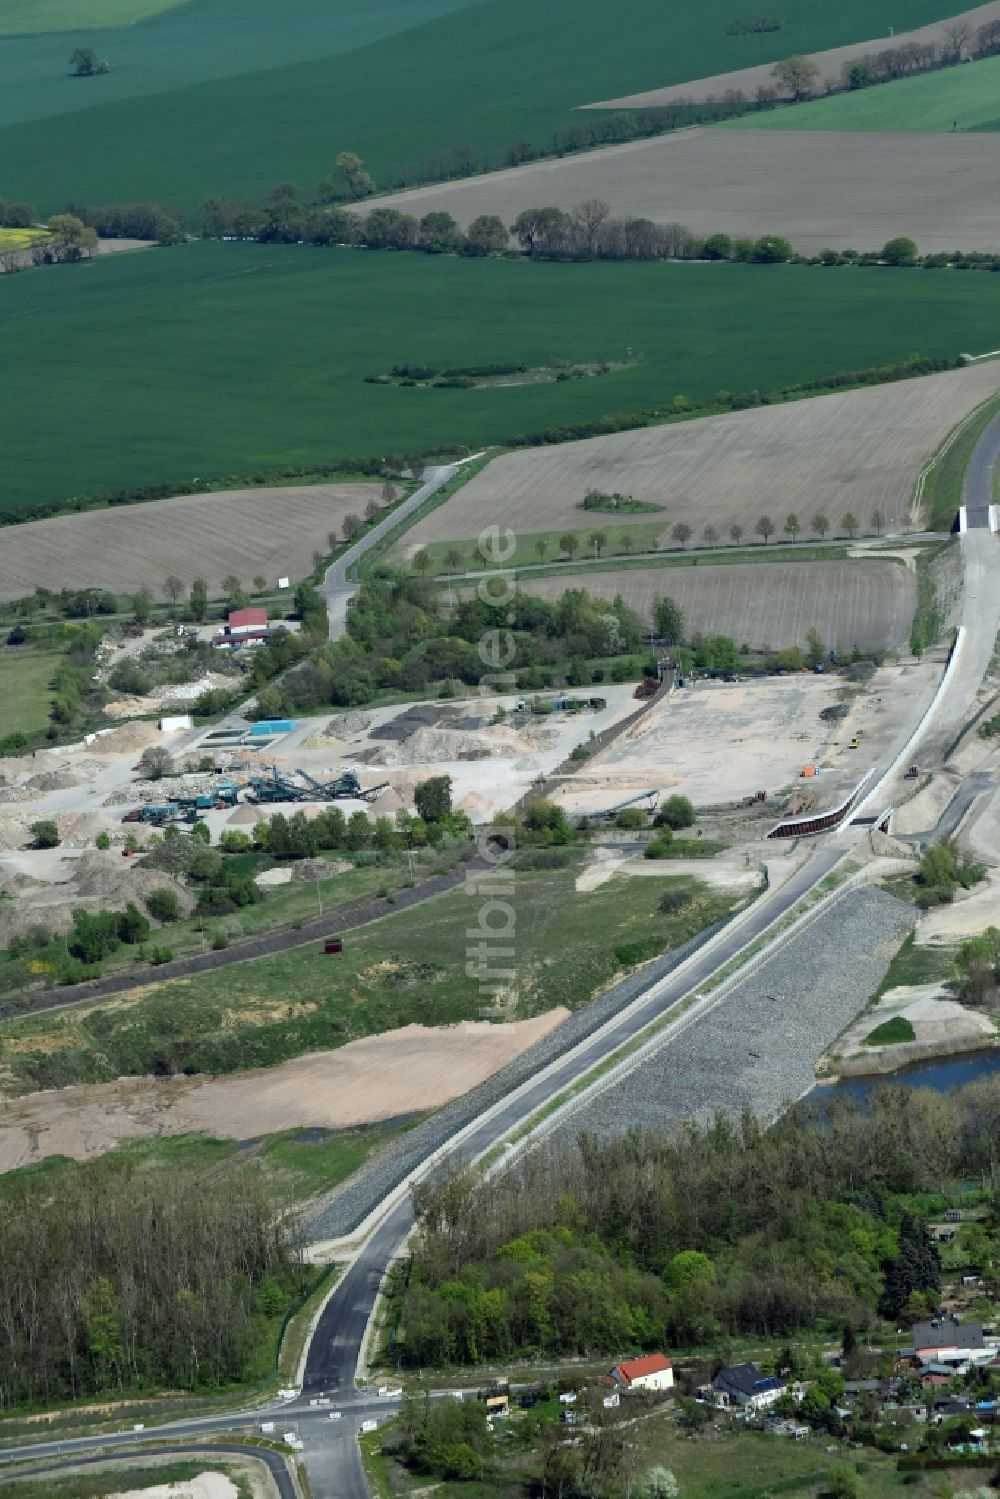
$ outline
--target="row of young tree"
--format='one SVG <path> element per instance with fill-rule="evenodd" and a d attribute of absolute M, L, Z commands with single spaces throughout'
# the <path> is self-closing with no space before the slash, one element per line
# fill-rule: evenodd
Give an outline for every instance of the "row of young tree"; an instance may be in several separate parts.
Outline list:
<path fill-rule="evenodd" d="M 102 1162 L 86 1167 L 73 1166 L 5 1181 L 0 1203 L 0 1409 L 163 1388 L 204 1390 L 258 1377 L 270 1368 L 276 1322 L 302 1282 L 302 1271 L 273 1204 L 252 1171 L 211 1179 L 165 1165 L 150 1174 Z"/>
<path fill-rule="evenodd" d="M 439 1365 L 527 1355 L 597 1355 L 637 1348 L 701 1346 L 745 1335 L 794 1335 L 810 1330 L 870 1329 L 881 1316 L 893 1322 L 927 1316 L 938 1304 L 941 1265 L 926 1228 L 924 1194 L 947 1194 L 954 1180 L 979 1182 L 992 1203 L 993 1219 L 962 1230 L 976 1264 L 997 1264 L 996 1208 L 1000 1205 L 1000 1081 L 988 1080 L 947 1095 L 896 1087 L 878 1091 L 867 1112 L 851 1101 L 837 1101 L 824 1112 L 795 1109 L 766 1131 L 751 1116 L 686 1127 L 680 1132 L 636 1131 L 606 1144 L 586 1136 L 530 1154 L 513 1172 L 487 1180 L 460 1170 L 415 1191 L 418 1228 L 402 1311 L 403 1355 L 408 1363 Z"/>

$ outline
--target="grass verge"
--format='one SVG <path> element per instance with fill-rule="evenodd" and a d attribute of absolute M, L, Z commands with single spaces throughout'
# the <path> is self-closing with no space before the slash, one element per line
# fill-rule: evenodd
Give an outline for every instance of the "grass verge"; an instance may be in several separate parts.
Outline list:
<path fill-rule="evenodd" d="M 989 398 L 959 423 L 942 445 L 934 459 L 918 480 L 913 503 L 924 517 L 928 529 L 950 532 L 961 504 L 965 473 L 977 442 L 993 417 L 1000 411 L 1000 394 Z"/>

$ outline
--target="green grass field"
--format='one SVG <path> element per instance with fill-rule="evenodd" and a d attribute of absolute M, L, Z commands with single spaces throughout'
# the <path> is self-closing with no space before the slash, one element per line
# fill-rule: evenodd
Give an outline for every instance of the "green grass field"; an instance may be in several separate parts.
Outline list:
<path fill-rule="evenodd" d="M 52 32 L 75 31 L 85 28 L 111 28 L 129 26 L 181 4 L 186 0 L 3 0 L 0 4 L 0 36 L 16 36 Z"/>
<path fill-rule="evenodd" d="M 768 112 L 744 116 L 718 128 L 760 128 L 794 130 L 886 132 L 949 132 L 958 124 L 963 131 L 1000 131 L 1000 55 L 852 92 L 843 93 Z"/>
<path fill-rule="evenodd" d="M 50 0 L 41 0 L 39 28 L 73 19 L 76 30 L 46 30 L 0 46 L 0 127 L 5 197 L 31 200 L 48 214 L 72 198 L 85 201 L 158 200 L 193 211 L 209 193 L 245 194 L 288 179 L 312 188 L 343 148 L 361 151 L 384 186 L 398 173 L 463 146 L 496 153 L 523 139 L 542 146 L 581 104 L 862 39 L 873 30 L 867 0 L 844 0 L 836 7 L 817 7 L 812 0 L 785 0 L 781 32 L 727 36 L 726 25 L 754 8 L 724 0 L 665 7 L 660 0 L 622 0 L 611 19 L 603 0 L 368 0 L 283 0 L 191 0 L 128 25 L 112 25 L 118 0 Z M 959 0 L 899 0 L 892 15 L 898 30 L 939 19 L 962 9 Z M 112 69 L 103 78 L 69 78 L 68 55 L 76 44 L 94 45 Z M 30 0 L 4 0 L 0 27 L 22 28 Z M 142 14 L 159 0 L 140 0 Z"/>
<path fill-rule="evenodd" d="M 261 1067 L 413 1023 L 440 1026 L 493 1014 L 465 969 L 470 903 L 461 892 L 397 914 L 347 937 L 343 956 L 331 962 L 318 943 L 138 992 L 123 999 L 10 1022 L 4 1026 L 4 1065 L 12 1092 L 188 1068 L 220 1074 L 249 1067 Z M 560 1005 L 576 1009 L 602 990 L 621 968 L 679 944 L 727 913 L 731 899 L 684 877 L 615 878 L 595 891 L 580 893 L 573 888 L 581 859 L 574 854 L 568 867 L 542 871 L 518 870 L 512 902 L 517 918 L 516 1019 L 539 1014 Z M 680 886 L 691 894 L 690 902 L 672 916 L 658 913 L 662 890 Z"/>
<path fill-rule="evenodd" d="M 677 394 L 708 401 L 720 389 L 763 389 L 917 355 L 955 355 L 1000 345 L 1000 278 L 935 273 L 664 263 L 547 264 L 280 246 L 202 243 L 0 277 L 0 404 L 18 417 L 5 439 L 0 509 L 16 510 L 64 498 L 157 481 L 183 484 L 190 478 L 458 443 L 478 446 L 611 413 L 669 405 Z M 642 359 L 606 376 L 554 385 L 458 390 L 364 384 L 364 374 L 414 359 L 445 366 L 481 361 L 612 358 L 630 343 Z"/>
<path fill-rule="evenodd" d="M 0 739 L 16 731 L 30 735 L 46 728 L 51 700 L 50 682 L 61 659 L 61 652 L 43 647 L 21 646 L 15 647 L 0 646 Z"/>

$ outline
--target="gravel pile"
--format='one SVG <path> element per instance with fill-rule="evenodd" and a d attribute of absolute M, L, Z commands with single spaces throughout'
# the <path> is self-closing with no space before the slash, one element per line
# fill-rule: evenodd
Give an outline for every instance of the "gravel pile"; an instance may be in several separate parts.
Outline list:
<path fill-rule="evenodd" d="M 379 1152 L 373 1160 L 334 1192 L 305 1222 L 306 1233 L 311 1239 L 338 1237 L 352 1231 L 409 1173 L 456 1132 L 532 1076 L 586 1038 L 658 980 L 669 973 L 726 924 L 724 920 L 677 948 L 628 976 L 485 1081 Z"/>
<path fill-rule="evenodd" d="M 892 956 L 916 920 L 914 908 L 881 890 L 865 887 L 850 891 L 736 988 L 714 1009 L 624 1077 L 572 1113 L 555 1133 L 571 1141 L 583 1130 L 603 1138 L 620 1135 L 626 1126 L 664 1126 L 690 1119 L 709 1120 L 719 1111 L 737 1116 L 744 1108 L 770 1119 L 814 1084 L 814 1063 L 862 1008 L 882 979 Z"/>

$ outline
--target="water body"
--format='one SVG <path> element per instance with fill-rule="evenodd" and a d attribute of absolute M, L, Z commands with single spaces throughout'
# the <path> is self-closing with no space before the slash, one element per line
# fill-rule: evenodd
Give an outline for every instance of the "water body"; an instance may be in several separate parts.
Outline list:
<path fill-rule="evenodd" d="M 1000 1047 L 989 1050 L 922 1062 L 891 1073 L 846 1079 L 812 1089 L 804 1101 L 811 1103 L 820 1103 L 833 1098 L 850 1096 L 865 1104 L 872 1092 L 880 1087 L 893 1086 L 926 1087 L 939 1092 L 946 1092 L 986 1077 L 1000 1075 Z"/>

